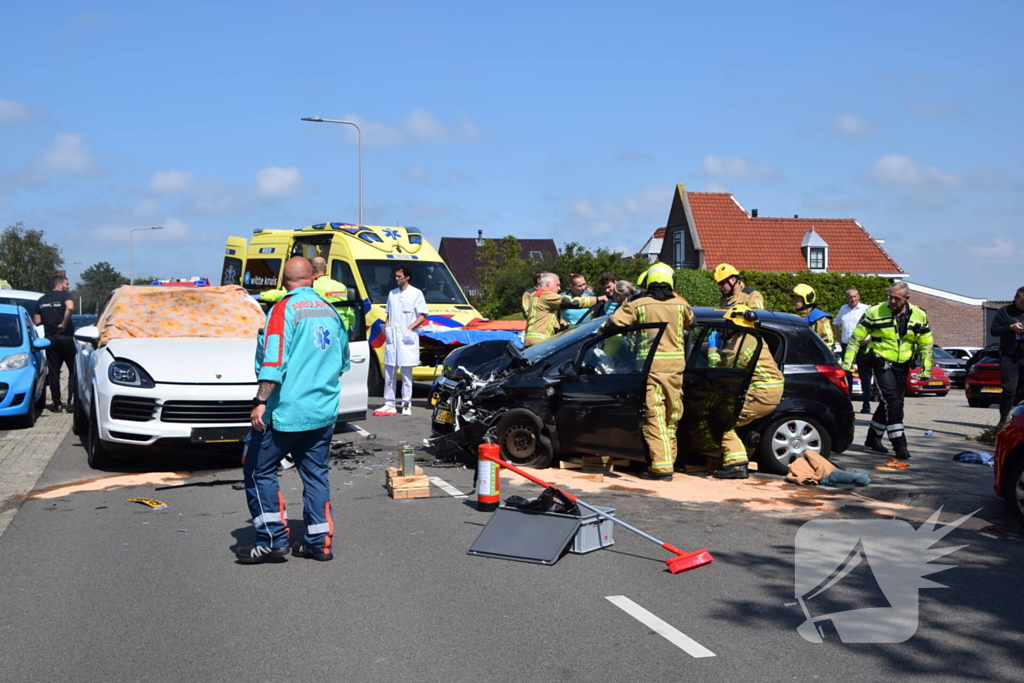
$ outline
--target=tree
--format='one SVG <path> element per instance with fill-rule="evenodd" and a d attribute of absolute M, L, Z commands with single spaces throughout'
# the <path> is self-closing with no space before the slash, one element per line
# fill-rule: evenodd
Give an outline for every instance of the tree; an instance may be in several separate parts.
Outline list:
<path fill-rule="evenodd" d="M 120 286 L 128 283 L 128 279 L 107 262 L 101 262 L 93 265 L 83 271 L 80 277 L 80 282 L 73 295 L 76 299 L 80 297 L 82 302 L 81 313 L 98 313 L 98 307 L 112 290 Z"/>
<path fill-rule="evenodd" d="M 521 246 L 518 240 L 510 234 L 499 240 L 486 240 L 477 253 L 478 266 L 475 271 L 479 283 L 480 291 L 477 297 L 479 304 L 478 308 L 482 314 L 488 317 L 499 317 L 503 312 L 495 295 L 495 286 L 498 279 L 511 273 L 526 272 L 526 263 L 520 260 Z"/>
<path fill-rule="evenodd" d="M 63 262 L 60 247 L 43 241 L 44 231 L 26 229 L 21 221 L 6 227 L 0 235 L 0 278 L 8 281 L 13 288 L 46 293 L 52 289 L 52 278 Z"/>

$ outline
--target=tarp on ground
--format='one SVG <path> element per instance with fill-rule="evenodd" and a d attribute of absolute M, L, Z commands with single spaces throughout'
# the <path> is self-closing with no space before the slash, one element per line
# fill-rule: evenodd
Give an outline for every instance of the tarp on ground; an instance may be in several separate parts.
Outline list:
<path fill-rule="evenodd" d="M 234 285 L 215 287 L 123 286 L 115 291 L 97 322 L 100 346 L 118 338 L 170 338 L 193 337 L 247 339 L 256 337 L 266 318 L 259 306 L 242 287 Z"/>
<path fill-rule="evenodd" d="M 447 344 L 459 344 L 466 345 L 489 340 L 502 339 L 514 342 L 517 348 L 523 348 L 523 340 L 519 333 L 501 330 L 479 330 L 462 328 L 442 331 L 419 331 L 419 335 Z"/>

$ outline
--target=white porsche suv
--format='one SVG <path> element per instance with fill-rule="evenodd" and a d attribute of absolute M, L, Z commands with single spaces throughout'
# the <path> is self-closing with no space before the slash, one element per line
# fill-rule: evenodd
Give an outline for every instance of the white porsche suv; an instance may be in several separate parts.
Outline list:
<path fill-rule="evenodd" d="M 257 389 L 254 364 L 256 335 L 265 318 L 258 304 L 241 287 L 121 287 L 111 295 L 96 325 L 75 331 L 77 387 L 72 432 L 85 438 L 89 466 L 97 469 L 112 464 L 115 455 L 142 447 L 238 443 L 248 434 L 252 401 Z M 365 419 L 367 404 L 366 376 L 369 348 L 364 336 L 350 340 L 351 370 L 342 378 L 339 422 Z"/>

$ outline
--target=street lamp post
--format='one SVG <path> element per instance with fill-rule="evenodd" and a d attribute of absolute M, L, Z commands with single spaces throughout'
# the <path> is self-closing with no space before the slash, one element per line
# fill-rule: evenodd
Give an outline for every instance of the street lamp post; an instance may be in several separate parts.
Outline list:
<path fill-rule="evenodd" d="M 362 140 L 361 129 L 358 124 L 352 121 L 323 119 L 320 117 L 304 117 L 300 120 L 311 122 L 323 122 L 350 125 L 356 128 L 357 132 L 358 146 L 358 164 L 359 186 L 359 225 L 363 225 L 363 183 Z"/>
<path fill-rule="evenodd" d="M 133 233 L 140 230 L 162 230 L 163 226 L 155 226 L 151 227 L 147 227 L 131 229 L 129 233 L 129 286 L 134 282 L 133 273 L 133 264 L 132 241 Z"/>

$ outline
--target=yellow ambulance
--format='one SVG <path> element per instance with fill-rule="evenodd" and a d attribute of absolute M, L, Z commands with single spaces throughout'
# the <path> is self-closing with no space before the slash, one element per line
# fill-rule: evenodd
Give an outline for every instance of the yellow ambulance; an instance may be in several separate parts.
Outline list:
<path fill-rule="evenodd" d="M 255 230 L 250 241 L 236 236 L 227 239 L 221 284 L 239 284 L 254 295 L 279 286 L 284 262 L 292 256 L 323 257 L 328 261 L 328 276 L 345 284 L 348 289 L 349 305 L 355 310 L 357 323 L 352 333 L 353 341 L 369 341 L 369 361 L 366 368 L 367 384 L 371 394 L 379 395 L 383 389 L 384 323 L 388 293 L 397 286 L 393 273 L 399 265 L 409 265 L 413 272 L 411 284 L 422 291 L 430 312 L 425 329 L 440 329 L 460 327 L 482 317 L 470 303 L 439 254 L 416 227 L 363 226 L 334 222 L 317 224 L 294 230 Z M 413 377 L 415 381 L 431 381 L 439 371 L 443 360 L 452 347 L 421 334 L 420 365 L 414 368 Z"/>

